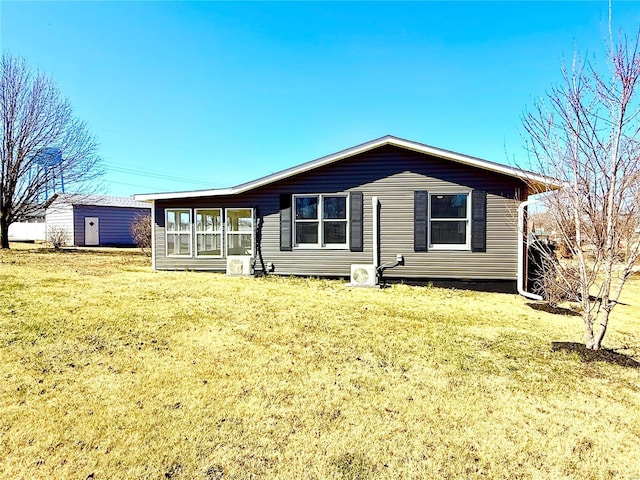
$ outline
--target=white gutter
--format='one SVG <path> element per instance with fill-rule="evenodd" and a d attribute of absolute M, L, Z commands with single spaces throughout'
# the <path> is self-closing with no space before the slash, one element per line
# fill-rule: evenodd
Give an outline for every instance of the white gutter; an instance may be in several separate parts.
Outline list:
<path fill-rule="evenodd" d="M 527 206 L 539 202 L 536 200 L 528 200 L 521 203 L 518 207 L 518 231 L 519 235 L 517 255 L 518 260 L 517 277 L 517 288 L 519 294 L 527 298 L 535 300 L 543 300 L 542 296 L 526 291 L 524 283 L 524 243 L 528 239 L 524 238 L 525 226 L 525 216 L 524 211 Z"/>
<path fill-rule="evenodd" d="M 380 266 L 378 239 L 379 239 L 379 226 L 378 209 L 379 201 L 377 196 L 372 196 L 372 227 L 373 239 L 372 243 L 373 247 L 373 264 L 376 269 Z"/>

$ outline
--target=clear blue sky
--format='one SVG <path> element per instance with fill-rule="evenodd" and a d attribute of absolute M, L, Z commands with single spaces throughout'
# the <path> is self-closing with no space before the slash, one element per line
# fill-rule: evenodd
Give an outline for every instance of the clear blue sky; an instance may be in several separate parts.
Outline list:
<path fill-rule="evenodd" d="M 17 2 L 0 0 L 1 50 L 25 57 L 31 65 L 49 73 L 99 140 L 104 161 L 106 193 L 121 195 L 232 186 L 388 134 L 503 163 L 525 164 L 519 120 L 525 108 L 560 78 L 560 64 L 571 59 L 575 46 L 588 55 L 602 52 L 607 29 L 608 2 L 340 2 Z M 633 34 L 640 24 L 640 2 L 614 2 L 614 26 Z"/>

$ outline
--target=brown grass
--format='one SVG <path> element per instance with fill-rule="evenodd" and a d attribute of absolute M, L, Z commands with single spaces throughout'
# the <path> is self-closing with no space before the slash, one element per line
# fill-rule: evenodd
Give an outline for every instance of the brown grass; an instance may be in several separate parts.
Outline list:
<path fill-rule="evenodd" d="M 531 309 L 520 296 L 397 285 L 385 290 L 353 289 L 338 281 L 281 278 L 251 279 L 196 272 L 152 272 L 144 255 L 119 251 L 64 252 L 24 249 L 0 253 L 0 478 L 84 478 L 93 473 L 95 479 L 396 478 L 567 478 L 584 479 L 633 478 L 640 475 L 640 370 L 605 361 L 583 361 L 576 351 L 552 351 L 551 342 L 582 342 L 581 318 Z M 606 344 L 615 353 L 640 361 L 640 279 L 633 279 L 623 301 L 629 305 L 616 307 Z"/>

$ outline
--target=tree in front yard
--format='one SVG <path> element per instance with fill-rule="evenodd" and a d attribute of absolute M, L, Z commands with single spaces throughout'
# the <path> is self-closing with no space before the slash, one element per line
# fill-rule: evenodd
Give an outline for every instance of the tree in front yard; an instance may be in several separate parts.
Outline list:
<path fill-rule="evenodd" d="M 74 116 L 70 103 L 62 97 L 54 81 L 42 73 L 32 71 L 24 59 L 3 53 L 0 63 L 0 169 L 0 248 L 9 248 L 8 231 L 10 225 L 17 220 L 43 208 L 48 188 L 57 181 L 61 181 L 79 191 L 89 184 L 100 174 L 96 139 L 89 133 L 85 124 Z"/>
<path fill-rule="evenodd" d="M 56 225 L 47 227 L 46 238 L 47 242 L 53 247 L 55 251 L 59 251 L 61 247 L 67 245 L 70 239 L 70 234 L 64 227 Z"/>
<path fill-rule="evenodd" d="M 567 296 L 580 302 L 585 330 L 586 346 L 591 349 L 600 349 L 614 308 L 640 254 L 640 244 L 633 237 L 640 225 L 640 100 L 638 93 L 640 74 L 640 30 L 630 39 L 621 33 L 614 37 L 609 26 L 609 42 L 604 63 L 582 61 L 576 53 L 571 67 L 562 69 L 563 81 L 550 89 L 545 98 L 535 102 L 531 111 L 525 113 L 523 123 L 529 139 L 528 145 L 540 169 L 547 175 L 561 181 L 565 188 L 542 196 L 557 232 L 573 260 L 558 262 L 553 258 L 546 259 L 553 267 L 555 284 L 560 285 Z"/>
<path fill-rule="evenodd" d="M 130 227 L 133 238 L 136 244 L 146 255 L 150 254 L 152 234 L 151 219 L 150 215 L 138 214 L 132 222 Z"/>

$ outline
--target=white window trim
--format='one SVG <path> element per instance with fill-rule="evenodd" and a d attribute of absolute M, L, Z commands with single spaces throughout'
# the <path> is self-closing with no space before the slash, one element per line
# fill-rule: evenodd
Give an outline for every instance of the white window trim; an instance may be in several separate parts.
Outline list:
<path fill-rule="evenodd" d="M 224 209 L 223 229 L 224 233 L 223 243 L 224 245 L 224 256 L 227 257 L 229 256 L 228 249 L 229 242 L 227 240 L 227 235 L 235 235 L 246 234 L 250 232 L 240 231 L 237 232 L 229 230 L 228 217 L 228 210 L 250 210 L 251 212 L 252 225 L 251 230 L 251 252 L 250 256 L 254 257 L 256 248 L 255 241 L 255 230 L 256 222 L 254 209 L 250 207 L 230 207 Z"/>
<path fill-rule="evenodd" d="M 297 194 L 293 195 L 292 202 L 293 240 L 293 249 L 314 249 L 337 250 L 342 250 L 349 249 L 350 231 L 351 226 L 350 213 L 350 195 L 347 193 L 323 193 L 321 194 L 313 193 L 307 194 Z M 299 244 L 296 242 L 297 234 L 296 235 L 297 223 L 301 220 L 296 220 L 296 198 L 312 197 L 314 196 L 318 197 L 318 216 L 317 221 L 319 225 L 318 238 L 318 243 L 312 244 Z M 346 217 L 344 220 L 338 219 L 322 219 L 323 197 L 344 197 L 346 200 Z M 323 244 L 324 230 L 324 221 L 344 221 L 346 224 L 346 243 L 336 244 Z M 310 222 L 315 220 L 309 220 Z"/>
<path fill-rule="evenodd" d="M 223 258 L 225 251 L 225 219 L 223 215 L 224 209 L 220 207 L 202 207 L 194 209 L 193 222 L 193 226 L 195 234 L 194 237 L 194 249 L 195 257 L 200 258 Z M 217 209 L 220 213 L 221 221 L 220 230 L 212 231 L 202 231 L 197 229 L 197 216 L 199 211 L 211 211 Z M 210 235 L 220 235 L 221 239 L 221 247 L 219 255 L 203 255 L 198 253 L 197 243 L 199 234 Z"/>
<path fill-rule="evenodd" d="M 193 223 L 192 208 L 167 208 L 165 211 L 165 257 L 172 257 L 191 258 L 193 250 Z M 171 235 L 189 235 L 189 254 L 177 254 L 168 252 L 168 236 Z M 170 231 L 168 227 L 169 223 L 168 218 L 169 212 L 188 212 L 189 216 L 189 232 L 177 230 Z M 178 225 L 179 221 L 175 224 Z"/>
<path fill-rule="evenodd" d="M 471 201 L 472 194 L 471 190 L 454 192 L 450 191 L 444 191 L 428 192 L 429 197 L 428 200 L 428 240 L 429 250 L 470 251 L 471 249 L 471 224 L 472 220 Z M 462 221 L 462 218 L 443 218 L 431 219 L 431 197 L 441 195 L 461 195 L 466 193 L 467 197 L 467 216 L 465 220 L 466 222 L 466 230 L 465 234 L 466 242 L 465 244 L 433 244 L 431 240 L 432 229 L 431 224 L 432 220 L 437 221 Z"/>

